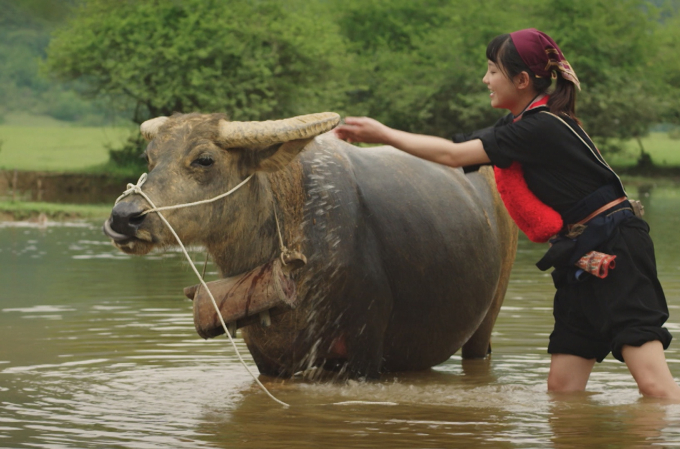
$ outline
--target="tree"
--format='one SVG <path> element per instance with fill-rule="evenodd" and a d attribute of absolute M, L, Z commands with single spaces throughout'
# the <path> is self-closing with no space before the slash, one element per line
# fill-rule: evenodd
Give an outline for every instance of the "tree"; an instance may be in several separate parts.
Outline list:
<path fill-rule="evenodd" d="M 474 2 L 431 0 L 416 2 L 405 0 L 378 1 L 342 0 L 336 8 L 341 12 L 338 20 L 342 31 L 349 42 L 350 49 L 358 54 L 359 68 L 352 73 L 353 91 L 350 112 L 368 114 L 400 129 L 449 137 L 455 131 L 471 130 L 492 124 L 500 113 L 489 108 L 487 88 L 481 82 L 486 66 L 485 51 L 486 43 L 495 35 L 523 24 L 528 26 L 528 21 L 522 22 L 523 5 L 531 2 L 517 1 L 510 4 L 497 0 Z"/>
<path fill-rule="evenodd" d="M 618 151 L 620 147 L 617 142 L 633 138 L 638 140 L 648 133 L 650 126 L 658 121 L 660 102 L 655 93 L 655 82 L 649 77 L 648 68 L 655 53 L 654 35 L 658 26 L 656 9 L 645 0 L 622 0 L 615 2 L 604 0 L 553 0 L 541 3 L 536 12 L 539 25 L 559 43 L 565 55 L 578 74 L 583 90 L 579 95 L 577 113 L 588 131 L 604 151 Z"/>
<path fill-rule="evenodd" d="M 47 70 L 62 81 L 77 81 L 87 88 L 86 94 L 120 101 L 134 112 L 134 122 L 179 111 L 227 112 L 234 120 L 262 120 L 324 110 L 371 116 L 400 129 L 443 136 L 491 125 L 502 112 L 490 108 L 487 90 L 481 80 L 486 67 L 485 46 L 495 35 L 534 26 L 554 37 L 583 82 L 577 113 L 593 137 L 610 148 L 620 139 L 640 138 L 658 118 L 679 116 L 676 87 L 670 101 L 664 100 L 662 85 L 677 86 L 677 0 L 655 0 L 670 5 L 659 14 L 650 0 L 547 0 L 539 3 L 534 0 L 485 0 L 474 2 L 458 0 L 291 0 L 284 2 L 270 0 L 84 0 L 71 21 L 55 35 L 48 50 Z"/>
<path fill-rule="evenodd" d="M 347 57 L 335 25 L 321 8 L 301 8 L 301 0 L 291 2 L 235 0 L 227 2 L 216 0 L 84 0 L 71 20 L 55 34 L 49 46 L 45 69 L 60 81 L 80 83 L 84 95 L 95 98 L 106 98 L 121 109 L 130 109 L 133 122 L 140 123 L 151 117 L 182 112 L 225 112 L 234 120 L 267 120 L 326 110 L 343 110 Z M 115 165 L 129 167 L 136 171 L 144 166 L 139 156 L 145 143 L 136 132 L 121 149 L 110 149 L 110 158 Z"/>
<path fill-rule="evenodd" d="M 469 131 L 491 125 L 501 112 L 490 109 L 486 86 L 481 81 L 486 67 L 485 50 L 487 43 L 496 35 L 527 27 L 539 28 L 554 37 L 577 72 L 583 87 L 577 112 L 592 135 L 612 149 L 611 141 L 641 137 L 658 118 L 659 102 L 648 72 L 649 64 L 655 53 L 654 34 L 657 27 L 655 8 L 643 0 L 550 0 L 542 2 L 523 0 L 508 2 L 493 0 L 474 2 L 429 0 L 416 3 L 406 0 L 378 1 L 342 0 L 341 14 L 338 20 L 342 31 L 359 57 L 361 69 L 351 73 L 355 89 L 350 110 L 371 115 L 401 129 L 446 136 L 458 131 Z M 667 44 L 669 59 L 672 46 Z"/>
<path fill-rule="evenodd" d="M 226 2 L 215 0 L 85 0 L 69 23 L 55 33 L 48 49 L 46 69 L 62 81 L 80 80 L 88 87 L 87 94 L 125 100 L 134 104 L 135 110 L 133 120 L 138 123 L 153 116 L 169 115 L 175 112 L 227 112 L 233 120 L 256 120 L 284 117 L 314 110 L 334 109 L 342 106 L 344 87 L 344 48 L 332 22 L 321 15 L 305 14 L 280 2 L 237 0 Z"/>
<path fill-rule="evenodd" d="M 662 98 L 661 111 L 661 119 L 669 123 L 680 124 L 680 59 L 678 55 L 680 47 L 680 3 L 676 9 L 671 9 L 667 14 L 667 18 L 658 29 L 656 45 L 658 49 L 656 56 L 648 67 L 648 77 L 657 81 L 657 97 Z"/>

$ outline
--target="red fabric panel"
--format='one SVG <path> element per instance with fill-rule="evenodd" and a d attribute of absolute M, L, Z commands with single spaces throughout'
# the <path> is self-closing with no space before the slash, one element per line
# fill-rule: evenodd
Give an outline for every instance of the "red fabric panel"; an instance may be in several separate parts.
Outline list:
<path fill-rule="evenodd" d="M 494 172 L 498 190 L 507 210 L 517 225 L 528 237 L 531 241 L 541 243 L 546 242 L 563 228 L 563 222 L 560 214 L 539 200 L 528 187 L 524 178 L 521 163 L 513 162 L 508 168 L 502 169 L 494 166 Z"/>

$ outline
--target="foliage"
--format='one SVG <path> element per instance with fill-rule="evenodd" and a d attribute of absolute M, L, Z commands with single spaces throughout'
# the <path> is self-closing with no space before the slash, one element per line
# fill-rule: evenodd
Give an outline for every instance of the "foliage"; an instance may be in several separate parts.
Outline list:
<path fill-rule="evenodd" d="M 661 118 L 666 122 L 680 124 L 680 59 L 677 54 L 680 47 L 680 3 L 676 9 L 671 9 L 677 13 L 668 17 L 658 31 L 656 45 L 658 50 L 655 57 L 649 67 L 648 76 L 657 81 L 657 97 L 661 99 Z"/>
<path fill-rule="evenodd" d="M 485 52 L 486 43 L 502 30 L 529 24 L 522 21 L 521 2 L 510 4 L 495 0 L 484 2 L 456 2 L 432 0 L 416 3 L 405 0 L 366 2 L 359 0 L 341 1 L 339 22 L 343 33 L 350 42 L 350 47 L 358 56 L 359 68 L 352 72 L 353 90 L 350 112 L 371 115 L 395 127 L 411 131 L 447 136 L 455 131 L 470 130 L 491 124 L 500 114 L 488 107 L 488 91 L 481 81 L 486 67 Z M 499 8 L 505 10 L 503 15 L 496 14 Z"/>
<path fill-rule="evenodd" d="M 342 110 L 346 76 L 343 69 L 349 58 L 330 18 L 315 8 L 301 8 L 302 3 L 290 2 L 235 0 L 228 3 L 216 0 L 189 0 L 161 2 L 150 0 L 86 0 L 67 25 L 56 32 L 49 48 L 45 68 L 59 80 L 80 82 L 90 88 L 83 93 L 91 97 L 106 97 L 111 101 L 134 106 L 133 121 L 140 123 L 148 118 L 178 112 L 226 112 L 233 120 L 265 120 L 297 115 L 320 110 Z M 120 150 L 110 150 L 111 160 L 118 165 L 143 167 L 143 162 L 137 158 L 145 143 L 133 135 Z"/>
<path fill-rule="evenodd" d="M 82 0 L 66 24 L 56 32 L 49 46 L 45 70 L 62 82 L 70 82 L 82 95 L 106 100 L 106 105 L 128 113 L 138 123 L 152 116 L 194 111 L 227 112 L 234 120 L 264 120 L 324 110 L 372 116 L 396 128 L 443 136 L 488 126 L 504 112 L 490 108 L 486 86 L 480 81 L 485 71 L 485 46 L 495 35 L 526 27 L 537 27 L 554 37 L 579 75 L 584 90 L 579 95 L 577 112 L 589 133 L 606 152 L 625 147 L 622 142 L 644 136 L 651 125 L 660 121 L 680 123 L 680 57 L 680 2 L 676 0 L 531 0 L 466 2 L 461 0 L 292 0 L 285 2 L 270 0 L 137 0 Z M 49 105 L 52 115 L 65 119 L 78 119 L 82 107 L 71 91 L 43 95 L 42 104 Z M 121 150 L 112 150 L 111 159 L 125 165 L 136 162 L 139 141 L 132 137 Z"/>
<path fill-rule="evenodd" d="M 485 71 L 485 46 L 495 35 L 526 27 L 536 27 L 550 33 L 560 45 L 579 75 L 584 91 L 580 96 L 579 113 L 589 131 L 602 142 L 645 135 L 650 125 L 658 120 L 659 102 L 645 76 L 654 45 L 653 36 L 656 26 L 654 11 L 641 0 L 552 0 L 543 2 L 523 1 L 448 2 L 432 0 L 418 4 L 404 0 L 369 2 L 343 0 L 344 12 L 339 21 L 341 29 L 361 58 L 362 70 L 352 73 L 356 88 L 350 110 L 371 115 L 401 129 L 448 136 L 455 131 L 467 131 L 491 125 L 499 113 L 488 108 L 487 88 L 480 82 Z"/>
<path fill-rule="evenodd" d="M 88 84 L 90 96 L 101 95 L 132 100 L 135 106 L 134 121 L 139 123 L 153 116 L 169 115 L 175 112 L 227 112 L 234 120 L 257 120 L 282 117 L 319 109 L 336 108 L 341 104 L 344 56 L 342 41 L 332 32 L 334 25 L 322 15 L 303 14 L 275 1 L 232 0 L 228 3 L 216 0 L 190 0 L 159 2 L 152 0 L 86 0 L 68 24 L 56 32 L 48 50 L 46 69 L 63 81 L 79 80 Z"/>
<path fill-rule="evenodd" d="M 140 174 L 146 166 L 146 162 L 142 157 L 142 152 L 146 145 L 146 141 L 142 137 L 140 133 L 136 132 L 130 135 L 121 147 L 116 147 L 110 144 L 105 145 L 109 154 L 109 162 L 116 170 L 125 173 L 129 173 Z"/>
<path fill-rule="evenodd" d="M 648 70 L 655 53 L 656 9 L 643 0 L 553 0 L 542 2 L 520 0 L 510 3 L 494 0 L 474 2 L 428 0 L 417 4 L 406 0 L 379 1 L 343 0 L 336 7 L 342 11 L 337 22 L 361 65 L 350 73 L 353 84 L 349 112 L 374 116 L 392 126 L 411 131 L 446 136 L 491 125 L 500 112 L 489 108 L 487 90 L 481 81 L 485 68 L 485 46 L 495 35 L 527 27 L 536 27 L 551 34 L 560 45 L 579 75 L 584 89 L 580 96 L 578 112 L 586 127 L 604 149 L 612 150 L 621 141 L 646 135 L 650 125 L 659 121 L 661 106 L 660 96 L 654 94 L 657 84 L 649 81 Z M 680 71 L 667 71 L 668 77 Z M 669 43 L 668 55 L 674 54 Z"/>
<path fill-rule="evenodd" d="M 616 151 L 621 149 L 621 141 L 646 135 L 651 125 L 658 122 L 660 103 L 654 92 L 656 85 L 648 80 L 647 69 L 654 54 L 654 33 L 658 26 L 655 9 L 642 0 L 624 0 L 613 2 L 606 0 L 553 0 L 543 3 L 537 10 L 538 17 L 543 17 L 542 26 L 559 44 L 580 78 L 583 90 L 579 96 L 577 112 L 588 131 L 598 142 L 602 150 Z"/>

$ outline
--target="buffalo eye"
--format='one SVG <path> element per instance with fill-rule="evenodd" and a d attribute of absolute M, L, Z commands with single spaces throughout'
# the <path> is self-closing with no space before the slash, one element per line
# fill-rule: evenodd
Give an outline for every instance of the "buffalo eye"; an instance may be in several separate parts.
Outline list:
<path fill-rule="evenodd" d="M 215 163 L 214 162 L 213 158 L 207 155 L 202 155 L 193 161 L 192 164 L 194 166 L 206 168 L 211 166 Z"/>

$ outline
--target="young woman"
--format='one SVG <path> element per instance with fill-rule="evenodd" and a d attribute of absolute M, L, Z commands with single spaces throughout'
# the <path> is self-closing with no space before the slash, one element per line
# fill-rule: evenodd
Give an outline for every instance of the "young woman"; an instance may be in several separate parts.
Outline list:
<path fill-rule="evenodd" d="M 482 81 L 489 87 L 491 107 L 510 110 L 510 114 L 498 121 L 495 126 L 466 135 L 457 135 L 452 141 L 438 137 L 412 134 L 390 128 L 370 118 L 346 117 L 345 124 L 335 129 L 336 136 L 351 142 L 384 143 L 427 160 L 455 167 L 493 164 L 503 201 L 520 228 L 534 241 L 547 241 L 552 233 L 551 247 L 538 265 L 542 270 L 554 266 L 553 279 L 557 290 L 554 301 L 555 326 L 548 347 L 551 358 L 548 389 L 555 392 L 584 391 L 595 361 L 601 362 L 609 352 L 627 365 L 643 395 L 680 400 L 680 389 L 673 378 L 663 354 L 672 337 L 663 325 L 669 316 L 665 296 L 657 278 L 654 251 L 647 223 L 635 216 L 619 178 L 606 163 L 588 136 L 580 127 L 575 114 L 575 91 L 580 88 L 578 79 L 557 45 L 549 36 L 535 29 L 527 29 L 496 37 L 487 48 L 488 69 Z M 602 265 L 616 258 L 615 267 L 597 276 L 576 266 L 582 256 L 596 254 Z"/>

